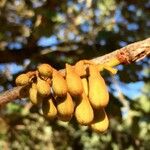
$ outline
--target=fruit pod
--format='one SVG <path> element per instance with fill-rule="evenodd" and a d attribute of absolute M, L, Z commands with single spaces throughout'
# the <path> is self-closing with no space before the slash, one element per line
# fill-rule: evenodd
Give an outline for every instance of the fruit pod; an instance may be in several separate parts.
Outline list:
<path fill-rule="evenodd" d="M 94 65 L 90 65 L 89 68 L 89 78 L 88 76 L 89 84 L 89 98 L 90 102 L 93 107 L 93 108 L 97 108 L 104 107 L 108 104 L 109 100 L 109 95 L 107 87 L 104 80 L 100 74 L 96 66 Z"/>
<path fill-rule="evenodd" d="M 93 109 L 92 108 L 88 99 L 88 98 L 84 92 L 83 92 L 81 96 L 79 98 L 78 96 L 77 105 L 75 109 L 75 115 L 76 119 L 78 122 L 79 123 L 82 125 L 88 125 L 93 121 L 94 117 Z"/>
<path fill-rule="evenodd" d="M 59 97 L 63 97 L 66 96 L 67 92 L 67 85 L 66 81 L 61 74 L 57 71 L 53 71 L 52 78 L 52 88 L 55 95 Z"/>
<path fill-rule="evenodd" d="M 86 75 L 86 68 L 84 64 L 84 61 L 80 60 L 82 61 L 78 61 L 75 65 L 74 67 L 75 71 L 80 77 Z"/>
<path fill-rule="evenodd" d="M 97 132 L 101 132 L 101 133 L 106 131 L 107 130 L 109 125 L 109 121 L 106 113 L 103 107 L 102 109 L 100 109 L 94 110 L 94 119 L 90 126 L 92 130 L 96 131 Z"/>
<path fill-rule="evenodd" d="M 41 79 L 40 77 L 37 77 L 37 90 L 39 94 L 40 95 L 44 97 L 45 97 L 49 96 L 51 92 L 51 88 L 49 82 L 46 81 Z"/>
<path fill-rule="evenodd" d="M 53 68 L 48 64 L 42 64 L 38 66 L 37 69 L 40 75 L 40 76 L 47 77 L 51 77 L 52 76 Z"/>
<path fill-rule="evenodd" d="M 31 102 L 35 105 L 37 105 L 41 103 L 43 99 L 38 93 L 37 91 L 37 87 L 36 83 L 32 83 L 32 85 L 30 89 L 29 90 L 29 98 Z"/>
<path fill-rule="evenodd" d="M 42 105 L 42 109 L 43 115 L 47 118 L 52 119 L 56 118 L 57 114 L 57 111 L 56 106 L 55 106 L 53 97 L 49 97 L 51 98 L 47 98 L 43 100 Z"/>
<path fill-rule="evenodd" d="M 29 84 L 30 79 L 28 75 L 26 74 L 22 74 L 20 75 L 16 78 L 15 82 L 17 86 L 23 86 Z"/>
<path fill-rule="evenodd" d="M 88 83 L 88 79 L 84 77 L 82 78 L 81 79 L 84 91 L 86 95 L 87 97 L 88 95 L 88 89 L 89 91 Z"/>
<path fill-rule="evenodd" d="M 83 91 L 83 87 L 82 82 L 80 77 L 75 71 L 73 67 L 68 64 L 66 64 L 66 78 L 68 90 L 71 96 L 77 96 L 81 95 Z"/>
<path fill-rule="evenodd" d="M 63 121 L 70 121 L 71 117 L 72 118 L 74 111 L 74 103 L 72 99 L 72 98 L 68 92 L 67 95 L 64 97 L 60 97 L 62 98 L 58 97 L 56 99 L 57 107 L 58 115 L 58 119 L 62 120 Z"/>

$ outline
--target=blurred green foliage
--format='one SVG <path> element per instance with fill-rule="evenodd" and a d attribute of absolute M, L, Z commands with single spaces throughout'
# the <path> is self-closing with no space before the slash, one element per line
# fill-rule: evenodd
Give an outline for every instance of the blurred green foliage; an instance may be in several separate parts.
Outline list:
<path fill-rule="evenodd" d="M 17 75 L 23 72 L 34 69 L 40 63 L 49 63 L 58 69 L 63 68 L 66 62 L 73 64 L 80 59 L 90 59 L 98 56 L 103 55 L 128 44 L 149 37 L 150 33 L 150 0 L 136 0 L 138 1 L 128 0 L 125 1 L 121 0 L 1 0 L 0 5 L 0 91 L 4 91 L 14 86 L 14 80 Z M 10 103 L 0 109 L 0 149 L 25 150 L 54 150 L 73 150 L 77 149 L 82 150 L 132 150 L 136 149 L 145 150 L 149 150 L 150 132 L 150 82 L 149 78 L 150 72 L 149 66 L 150 62 L 147 57 L 143 61 L 133 64 L 125 66 L 119 65 L 118 67 L 119 71 L 114 80 L 108 74 L 104 74 L 110 90 L 110 102 L 107 108 L 107 112 L 110 119 L 110 126 L 108 132 L 103 134 L 96 134 L 86 127 L 82 127 L 77 124 L 74 118 L 69 123 L 65 123 L 58 121 L 50 121 L 42 117 L 40 111 L 37 107 L 31 105 L 28 101 L 28 99 L 20 100 Z M 143 82 L 141 90 L 135 91 L 137 82 Z M 129 83 L 135 83 L 134 88 L 128 88 Z M 127 88 L 128 92 L 124 93 L 123 87 Z"/>

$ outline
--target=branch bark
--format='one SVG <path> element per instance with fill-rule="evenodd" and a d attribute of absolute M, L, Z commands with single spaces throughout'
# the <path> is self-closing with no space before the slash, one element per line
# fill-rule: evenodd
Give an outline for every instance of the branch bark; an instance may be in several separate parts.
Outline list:
<path fill-rule="evenodd" d="M 97 64 L 101 63 L 101 64 L 109 62 L 109 60 L 116 57 L 120 57 L 122 63 L 133 63 L 140 60 L 149 55 L 150 55 L 150 38 L 147 38 L 147 39 L 130 44 L 120 49 L 114 51 L 110 53 L 103 56 L 98 57 L 93 59 L 91 59 L 91 61 Z M 15 87 L 10 90 L 4 92 L 0 94 L 0 106 L 17 99 L 20 98 L 20 93 L 23 89 L 24 87 L 22 86 L 18 86 L 20 87 Z M 64 71 L 64 69 L 60 70 L 63 71 Z"/>

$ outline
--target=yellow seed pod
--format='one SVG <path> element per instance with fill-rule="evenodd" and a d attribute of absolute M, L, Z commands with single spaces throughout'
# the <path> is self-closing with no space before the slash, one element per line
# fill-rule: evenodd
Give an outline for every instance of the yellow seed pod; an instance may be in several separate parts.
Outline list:
<path fill-rule="evenodd" d="M 31 102 L 35 105 L 40 104 L 42 102 L 43 98 L 39 95 L 38 96 L 37 87 L 36 83 L 32 83 L 32 85 L 30 89 L 29 90 L 29 98 Z"/>
<path fill-rule="evenodd" d="M 89 87 L 88 86 L 88 82 L 87 78 L 81 78 L 82 83 L 85 94 L 88 96 L 88 91 Z"/>
<path fill-rule="evenodd" d="M 75 64 L 74 69 L 75 67 L 75 72 L 80 76 L 86 75 L 86 68 L 84 64 L 84 61 L 80 60 L 82 61 L 79 61 Z"/>
<path fill-rule="evenodd" d="M 93 130 L 97 132 L 104 132 L 108 129 L 109 123 L 109 121 L 106 113 L 104 109 L 96 109 L 98 110 L 94 110 L 94 119 L 90 126 L 92 129 Z"/>
<path fill-rule="evenodd" d="M 38 66 L 37 69 L 40 75 L 46 77 L 51 77 L 52 76 L 53 68 L 48 64 L 42 64 Z"/>
<path fill-rule="evenodd" d="M 53 71 L 52 78 L 52 87 L 53 91 L 56 96 L 61 97 L 66 96 L 67 92 L 68 88 L 67 90 L 67 85 L 66 81 L 61 74 L 57 71 Z"/>
<path fill-rule="evenodd" d="M 66 64 L 66 78 L 69 94 L 70 92 L 71 96 L 77 96 L 81 95 L 83 91 L 83 87 L 82 82 L 80 77 L 75 71 L 73 67 L 68 64 Z"/>
<path fill-rule="evenodd" d="M 60 120 L 65 121 L 70 121 L 70 120 L 72 117 L 74 110 L 74 103 L 72 99 L 72 98 L 68 92 L 67 95 L 64 97 L 60 97 L 62 98 L 58 97 L 56 99 L 57 105 L 58 117 Z"/>
<path fill-rule="evenodd" d="M 95 108 L 105 107 L 108 104 L 109 100 L 109 95 L 107 87 L 104 80 L 100 74 L 96 66 L 94 65 L 90 65 L 89 68 L 89 79 L 88 77 L 89 83 L 89 98 L 91 105 Z"/>
<path fill-rule="evenodd" d="M 42 105 L 42 111 L 44 116 L 50 119 L 54 119 L 57 115 L 57 110 L 55 105 L 54 102 L 53 98 L 52 97 L 48 99 L 44 99 Z"/>
<path fill-rule="evenodd" d="M 79 97 L 77 107 L 76 105 L 75 114 L 76 120 L 82 125 L 88 125 L 93 121 L 94 115 L 93 110 L 88 99 L 88 98 L 84 92 L 83 92 L 81 96 Z"/>
<path fill-rule="evenodd" d="M 38 77 L 37 80 L 37 90 L 40 95 L 44 97 L 46 97 L 50 95 L 51 89 L 50 85 L 47 81 L 43 80 L 42 79 Z"/>
<path fill-rule="evenodd" d="M 30 80 L 29 76 L 26 74 L 22 74 L 20 75 L 16 78 L 16 82 L 15 80 L 17 86 L 21 86 L 29 84 L 29 80 Z"/>

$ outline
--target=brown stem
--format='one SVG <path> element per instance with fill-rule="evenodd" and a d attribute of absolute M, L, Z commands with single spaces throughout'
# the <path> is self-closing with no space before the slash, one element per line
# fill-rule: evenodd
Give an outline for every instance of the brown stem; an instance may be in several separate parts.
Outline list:
<path fill-rule="evenodd" d="M 23 86 L 17 86 L 19 87 L 15 87 L 0 94 L 0 106 L 6 103 L 10 102 L 19 98 L 20 98 L 20 94 L 21 90 L 25 87 Z"/>
<path fill-rule="evenodd" d="M 97 64 L 106 64 L 112 62 L 109 60 L 114 60 L 118 59 L 120 61 L 110 64 L 110 66 L 119 65 L 117 64 L 125 63 L 127 64 L 132 63 L 136 61 L 138 61 L 149 55 L 150 55 L 150 38 L 147 38 L 147 39 L 130 44 L 120 49 L 114 51 L 110 53 L 103 56 L 98 57 L 93 59 L 91 59 L 91 61 Z M 20 92 L 23 88 L 23 87 L 18 86 L 20 87 L 15 87 L 12 89 L 4 92 L 0 94 L 0 106 L 4 104 L 12 101 L 17 99 L 17 98 L 21 97 Z M 62 69 L 61 72 L 64 73 L 64 69 Z"/>

